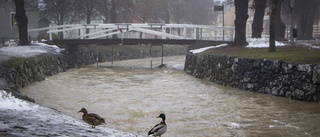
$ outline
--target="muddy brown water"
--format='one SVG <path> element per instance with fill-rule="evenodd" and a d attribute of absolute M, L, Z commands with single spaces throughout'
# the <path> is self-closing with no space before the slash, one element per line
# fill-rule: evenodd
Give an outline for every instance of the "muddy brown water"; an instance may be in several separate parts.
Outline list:
<path fill-rule="evenodd" d="M 78 69 L 72 69 L 47 78 L 46 80 L 21 89 L 21 92 L 35 99 L 37 103 L 49 107 L 54 108 L 70 116 L 81 119 L 81 114 L 77 112 L 84 106 L 88 111 L 96 113 L 105 118 L 108 127 L 123 131 L 130 132 L 139 135 L 146 136 L 148 131 L 161 120 L 156 118 L 161 112 L 165 113 L 167 117 L 166 122 L 168 126 L 167 132 L 162 136 L 179 137 L 184 137 L 241 136 L 269 136 L 316 136 L 320 135 L 320 104 L 314 103 L 302 102 L 280 97 L 245 91 L 219 85 L 190 76 L 183 71 L 185 56 L 164 57 L 167 67 L 150 69 L 150 65 L 151 59 L 144 59 L 120 61 L 116 61 L 112 66 L 110 62 L 100 63 L 98 68 L 94 65 Z M 153 66 L 160 65 L 160 58 L 153 58 Z"/>

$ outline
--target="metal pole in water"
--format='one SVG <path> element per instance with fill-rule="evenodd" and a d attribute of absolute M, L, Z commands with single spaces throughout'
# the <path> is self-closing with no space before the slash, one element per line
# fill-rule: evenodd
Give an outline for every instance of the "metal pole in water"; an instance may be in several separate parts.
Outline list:
<path fill-rule="evenodd" d="M 114 45 L 112 45 L 112 66 L 115 64 L 113 63 L 114 61 Z"/>
<path fill-rule="evenodd" d="M 151 59 L 151 70 L 152 68 L 152 45 L 150 43 L 150 53 L 149 54 L 151 55 L 149 55 Z"/>
<path fill-rule="evenodd" d="M 164 46 L 163 44 L 162 46 L 161 59 L 161 65 L 163 65 L 163 58 L 164 52 L 163 54 Z"/>
<path fill-rule="evenodd" d="M 99 57 L 98 59 L 99 53 L 98 55 L 98 50 L 97 48 L 96 61 L 97 67 L 98 69 L 98 65 Z"/>

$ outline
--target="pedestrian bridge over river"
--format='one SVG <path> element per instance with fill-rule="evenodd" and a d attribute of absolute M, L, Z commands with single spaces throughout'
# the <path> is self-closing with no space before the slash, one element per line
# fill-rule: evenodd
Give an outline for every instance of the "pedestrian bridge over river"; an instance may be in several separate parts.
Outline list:
<path fill-rule="evenodd" d="M 222 26 L 203 25 L 183 24 L 170 24 L 148 23 L 143 24 L 125 23 L 120 23 L 116 24 L 73 24 L 53 26 L 43 28 L 33 29 L 27 30 L 31 33 L 49 34 L 49 39 L 48 43 L 55 44 L 66 44 L 70 45 L 89 44 L 125 44 L 129 45 L 134 44 L 134 45 L 141 44 L 192 44 L 199 42 L 211 43 L 222 42 L 229 42 L 233 41 L 234 37 L 234 27 Z M 62 39 L 57 37 L 59 33 L 63 35 Z"/>

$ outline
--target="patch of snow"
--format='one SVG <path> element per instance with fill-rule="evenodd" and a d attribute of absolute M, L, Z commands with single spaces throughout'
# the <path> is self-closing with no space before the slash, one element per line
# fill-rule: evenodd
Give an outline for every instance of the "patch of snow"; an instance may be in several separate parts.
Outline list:
<path fill-rule="evenodd" d="M 64 49 L 62 49 L 55 45 L 49 45 L 45 43 L 37 42 L 31 44 L 42 46 L 48 48 L 49 50 L 54 52 L 55 53 L 59 53 Z"/>
<path fill-rule="evenodd" d="M 224 3 L 228 0 L 214 0 L 214 2 L 217 2 Z"/>
<path fill-rule="evenodd" d="M 316 46 L 310 45 L 309 47 L 316 49 L 320 49 L 320 46 Z"/>
<path fill-rule="evenodd" d="M 202 48 L 191 50 L 189 51 L 192 52 L 194 54 L 200 53 L 205 51 L 209 49 L 223 47 L 223 46 L 227 46 L 229 44 L 219 44 L 221 45 L 214 46 L 210 46 Z"/>
<path fill-rule="evenodd" d="M 245 47 L 250 48 L 265 48 L 269 47 L 269 38 L 250 38 L 248 39 L 247 40 L 247 41 L 249 44 Z M 277 42 L 276 40 L 276 46 L 285 46 L 285 44 L 280 42 Z"/>
<path fill-rule="evenodd" d="M 17 46 L 17 42 L 15 40 L 11 39 L 10 40 L 5 42 L 4 45 L 7 46 Z"/>
<path fill-rule="evenodd" d="M 295 42 L 296 44 L 305 46 L 316 49 L 320 49 L 320 45 L 319 47 L 320 44 L 318 40 L 310 40 L 306 41 L 304 40 L 300 40 Z"/>
<path fill-rule="evenodd" d="M 0 110 L 13 110 L 20 111 L 34 109 L 38 108 L 38 105 L 32 105 L 29 103 L 25 101 L 17 99 L 13 96 L 12 96 L 10 92 L 8 95 L 5 91 L 1 90 L 0 91 Z"/>
<path fill-rule="evenodd" d="M 32 45 L 20 46 L 9 46 L 0 48 L 0 54 L 3 54 L 12 57 L 31 57 L 45 53 L 48 53 L 59 54 L 63 49 L 60 48 L 55 45 L 49 45 L 44 43 L 40 43 L 36 42 L 37 43 L 32 43 Z"/>
<path fill-rule="evenodd" d="M 57 111 L 52 109 L 40 106 L 34 103 L 27 102 L 16 98 L 6 92 L 7 91 L 0 90 L 0 118 L 0 131 L 5 131 L 5 135 L 12 136 L 97 136 L 120 137 L 136 137 L 136 135 L 129 133 L 107 128 L 102 125 L 95 128 L 91 128 L 91 126 L 87 124 L 82 121 L 66 115 L 64 115 Z"/>

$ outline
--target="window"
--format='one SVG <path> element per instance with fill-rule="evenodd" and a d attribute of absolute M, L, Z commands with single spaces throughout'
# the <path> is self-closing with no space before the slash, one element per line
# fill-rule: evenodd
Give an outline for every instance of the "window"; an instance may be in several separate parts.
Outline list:
<path fill-rule="evenodd" d="M 10 15 L 10 23 L 11 25 L 10 26 L 12 30 L 14 27 L 17 27 L 18 23 L 16 20 L 16 13 L 15 12 L 11 12 Z"/>

